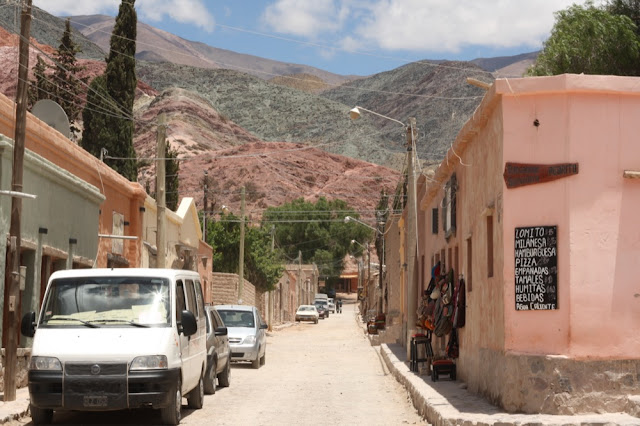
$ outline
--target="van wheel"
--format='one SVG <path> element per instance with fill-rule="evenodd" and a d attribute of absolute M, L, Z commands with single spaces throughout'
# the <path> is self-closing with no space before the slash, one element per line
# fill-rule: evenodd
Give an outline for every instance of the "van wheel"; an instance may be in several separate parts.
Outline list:
<path fill-rule="evenodd" d="M 197 409 L 201 409 L 203 407 L 204 393 L 204 381 L 202 376 L 201 376 L 196 387 L 190 391 L 187 395 L 187 399 L 189 408 Z"/>
<path fill-rule="evenodd" d="M 216 390 L 216 378 L 217 362 L 213 361 L 212 365 L 210 365 L 207 371 L 204 383 L 204 394 L 210 395 L 215 394 Z"/>
<path fill-rule="evenodd" d="M 259 352 L 260 352 L 258 349 L 258 353 L 255 360 L 252 361 L 252 368 L 257 369 L 259 369 L 261 364 L 260 360 L 260 356 Z"/>
<path fill-rule="evenodd" d="M 230 364 L 230 360 L 227 360 L 227 364 L 225 368 L 218 376 L 218 382 L 221 387 L 226 387 L 230 386 L 230 373 L 231 369 Z"/>
<path fill-rule="evenodd" d="M 161 408 L 161 418 L 164 424 L 173 425 L 179 425 L 181 418 L 181 408 L 182 402 L 181 385 L 180 381 L 178 381 L 174 390 L 174 397 L 171 402 L 167 407 Z"/>
<path fill-rule="evenodd" d="M 44 409 L 36 407 L 30 404 L 29 409 L 31 415 L 32 421 L 34 425 L 47 424 L 52 423 L 53 411 L 52 409 Z"/>
<path fill-rule="evenodd" d="M 263 366 L 265 365 L 266 361 L 266 350 L 265 348 L 265 353 L 263 355 L 260 359 L 260 365 Z"/>

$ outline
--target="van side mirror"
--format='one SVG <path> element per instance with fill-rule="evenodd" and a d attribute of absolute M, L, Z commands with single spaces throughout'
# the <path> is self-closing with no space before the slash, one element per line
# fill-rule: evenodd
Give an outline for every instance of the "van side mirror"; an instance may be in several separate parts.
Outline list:
<path fill-rule="evenodd" d="M 224 336 L 228 335 L 228 331 L 227 327 L 219 327 L 215 329 L 215 336 Z"/>
<path fill-rule="evenodd" d="M 33 337 L 35 334 L 36 316 L 36 312 L 27 312 L 23 317 L 21 321 L 21 334 L 27 337 Z"/>
<path fill-rule="evenodd" d="M 261 323 L 260 328 L 261 329 L 267 329 L 268 327 L 268 325 L 264 323 Z"/>
<path fill-rule="evenodd" d="M 187 310 L 183 310 L 181 313 L 181 320 L 178 331 L 183 333 L 186 336 L 190 336 L 196 333 L 197 329 L 197 324 L 196 319 L 193 313 Z"/>

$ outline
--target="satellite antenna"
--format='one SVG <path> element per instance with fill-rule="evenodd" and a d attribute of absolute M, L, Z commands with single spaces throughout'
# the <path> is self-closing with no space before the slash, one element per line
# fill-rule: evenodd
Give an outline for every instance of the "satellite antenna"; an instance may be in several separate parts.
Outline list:
<path fill-rule="evenodd" d="M 36 102 L 31 111 L 32 114 L 59 132 L 67 138 L 70 138 L 70 124 L 67 115 L 60 105 L 54 101 L 48 99 L 44 99 Z"/>

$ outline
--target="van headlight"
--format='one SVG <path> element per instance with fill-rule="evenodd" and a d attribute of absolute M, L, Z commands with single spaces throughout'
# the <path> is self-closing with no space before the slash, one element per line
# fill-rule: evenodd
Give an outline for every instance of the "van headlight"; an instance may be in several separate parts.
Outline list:
<path fill-rule="evenodd" d="M 62 367 L 58 358 L 52 357 L 36 356 L 32 356 L 30 361 L 29 368 L 30 370 L 47 371 L 62 371 Z"/>
<path fill-rule="evenodd" d="M 256 342 L 256 338 L 255 335 L 250 335 L 246 337 L 245 337 L 243 341 L 243 344 L 253 344 Z"/>
<path fill-rule="evenodd" d="M 130 366 L 130 371 L 150 370 L 155 369 L 164 369 L 168 368 L 168 363 L 166 355 L 151 355 L 149 356 L 139 356 L 134 358 Z"/>

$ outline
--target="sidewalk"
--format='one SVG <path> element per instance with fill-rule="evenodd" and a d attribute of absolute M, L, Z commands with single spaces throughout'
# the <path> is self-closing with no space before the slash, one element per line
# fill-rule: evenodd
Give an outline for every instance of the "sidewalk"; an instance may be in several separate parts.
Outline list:
<path fill-rule="evenodd" d="M 0 425 L 11 421 L 20 419 L 28 414 L 29 399 L 28 388 L 25 387 L 16 389 L 16 401 L 3 402 L 4 394 L 0 400 Z"/>
<path fill-rule="evenodd" d="M 550 426 L 554 425 L 571 426 L 617 425 L 624 426 L 640 426 L 640 418 L 621 413 L 594 414 L 573 416 L 540 414 L 510 414 L 489 403 L 483 398 L 476 395 L 461 387 L 461 381 L 451 381 L 445 378 L 440 381 L 432 382 L 429 375 L 419 375 L 410 371 L 406 356 L 406 349 L 397 344 L 380 344 L 379 352 L 389 370 L 398 381 L 405 386 L 417 410 L 427 421 L 435 426 L 467 425 L 484 426 L 535 426 Z"/>

